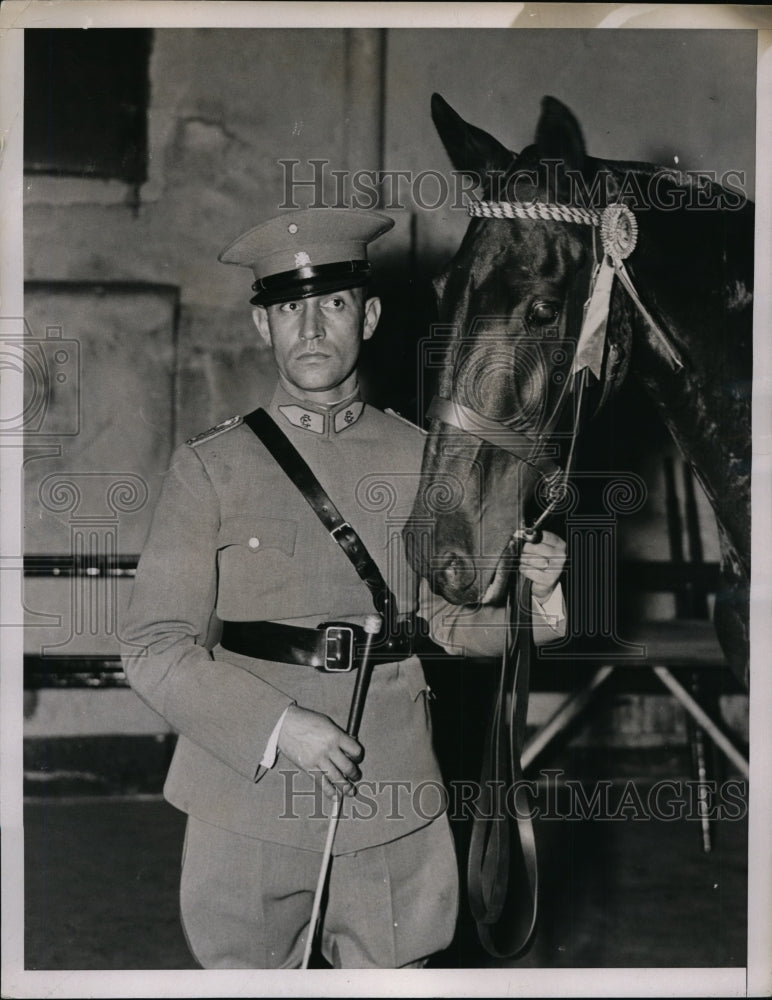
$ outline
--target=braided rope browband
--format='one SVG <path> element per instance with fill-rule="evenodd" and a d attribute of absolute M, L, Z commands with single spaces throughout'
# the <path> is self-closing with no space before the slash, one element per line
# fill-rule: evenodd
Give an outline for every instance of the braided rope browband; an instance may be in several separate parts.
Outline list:
<path fill-rule="evenodd" d="M 535 202 L 526 202 L 518 203 L 475 200 L 468 204 L 468 215 L 483 218 L 510 219 L 514 218 L 552 220 L 600 226 L 602 217 L 600 212 L 570 205 Z"/>

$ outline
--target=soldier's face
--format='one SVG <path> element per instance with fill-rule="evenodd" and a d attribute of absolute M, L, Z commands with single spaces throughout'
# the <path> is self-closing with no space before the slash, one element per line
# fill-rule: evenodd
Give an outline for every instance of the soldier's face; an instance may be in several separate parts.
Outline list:
<path fill-rule="evenodd" d="M 377 298 L 365 299 L 363 288 L 339 291 L 309 298 L 295 300 L 265 307 L 256 305 L 253 315 L 260 336 L 272 347 L 280 375 L 293 386 L 321 402 L 333 402 L 344 397 L 354 386 L 356 378 L 355 372 L 362 342 L 373 335 L 380 313 L 380 302 Z"/>

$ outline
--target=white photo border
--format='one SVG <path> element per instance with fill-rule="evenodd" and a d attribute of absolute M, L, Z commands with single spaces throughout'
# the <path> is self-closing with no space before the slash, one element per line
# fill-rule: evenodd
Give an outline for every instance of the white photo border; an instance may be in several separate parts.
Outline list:
<path fill-rule="evenodd" d="M 768 280 L 772 270 L 772 188 L 770 168 L 772 108 L 772 8 L 768 5 L 702 4 L 345 3 L 157 2 L 115 2 L 92 0 L 52 3 L 9 0 L 0 9 L 0 302 L 3 316 L 23 316 L 23 159 L 22 155 L 23 31 L 24 27 L 495 27 L 524 31 L 527 27 L 670 28 L 752 28 L 757 30 L 756 245 L 756 281 L 754 354 L 753 571 L 751 628 L 753 693 L 750 702 L 750 804 L 747 968 L 707 969 L 424 970 L 420 972 L 327 971 L 323 972 L 197 971 L 40 972 L 23 970 L 24 903 L 21 736 L 23 686 L 21 622 L 21 449 L 0 447 L 0 474 L 4 501 L 0 510 L 0 643 L 4 668 L 0 674 L 2 875 L 2 996 L 31 997 L 408 996 L 766 996 L 772 994 L 772 780 L 770 765 L 770 720 L 772 716 L 772 678 L 768 653 L 772 648 L 772 491 L 772 359 L 768 333 L 772 328 L 772 300 Z M 21 385 L 4 371 L 0 414 L 20 413 Z"/>

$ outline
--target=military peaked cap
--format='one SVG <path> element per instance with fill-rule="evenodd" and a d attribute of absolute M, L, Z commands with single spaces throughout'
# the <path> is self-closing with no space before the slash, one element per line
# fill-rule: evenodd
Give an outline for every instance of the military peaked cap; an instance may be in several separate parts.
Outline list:
<path fill-rule="evenodd" d="M 364 285 L 370 276 L 371 265 L 367 258 L 367 245 L 392 228 L 395 222 L 389 217 L 377 212 L 343 208 L 301 209 L 272 219 L 241 235 L 220 253 L 218 259 L 222 262 L 251 268 L 256 278 L 252 288 L 256 294 L 250 301 L 254 304 L 269 305 Z"/>

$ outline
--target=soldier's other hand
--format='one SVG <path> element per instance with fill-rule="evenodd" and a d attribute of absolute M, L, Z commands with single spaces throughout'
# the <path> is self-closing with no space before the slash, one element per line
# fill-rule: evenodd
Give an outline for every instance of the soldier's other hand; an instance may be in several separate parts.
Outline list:
<path fill-rule="evenodd" d="M 338 792 L 350 795 L 354 794 L 354 784 L 362 776 L 357 764 L 364 757 L 364 750 L 357 740 L 350 736 L 325 715 L 292 704 L 287 711 L 279 734 L 278 747 L 285 756 L 319 782 L 325 795 L 333 800 Z"/>
<path fill-rule="evenodd" d="M 545 530 L 539 543 L 525 542 L 522 546 L 519 571 L 532 582 L 532 596 L 541 602 L 547 600 L 554 590 L 564 567 L 566 556 L 566 545 L 563 539 L 551 532 Z"/>

